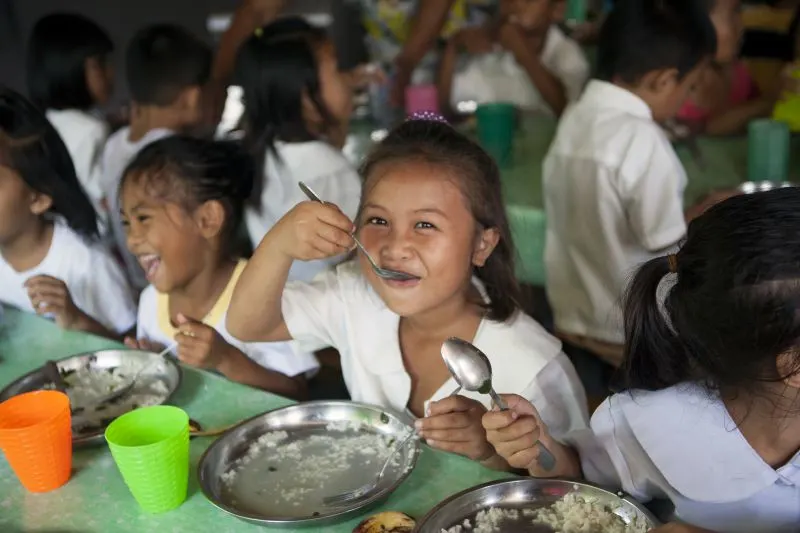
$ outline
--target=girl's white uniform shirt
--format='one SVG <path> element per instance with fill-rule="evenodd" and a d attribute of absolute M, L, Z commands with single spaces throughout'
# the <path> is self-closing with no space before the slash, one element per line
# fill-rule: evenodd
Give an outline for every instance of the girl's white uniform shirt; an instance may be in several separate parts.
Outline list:
<path fill-rule="evenodd" d="M 579 451 L 585 476 L 591 481 L 610 487 L 619 487 L 641 501 L 666 497 L 674 503 L 677 519 L 720 533 L 787 533 L 800 531 L 800 451 L 785 465 L 776 469 L 765 463 L 744 438 L 717 395 L 696 384 L 683 384 L 655 392 L 638 391 L 614 395 L 605 401 L 591 418 L 591 432 L 581 432 L 570 439 Z"/>
<path fill-rule="evenodd" d="M 242 259 L 237 266 L 230 280 L 220 296 L 202 322 L 214 328 L 226 341 L 262 367 L 279 372 L 290 377 L 313 373 L 318 369 L 319 365 L 314 354 L 297 351 L 291 342 L 266 343 L 256 343 L 242 342 L 231 335 L 225 326 L 226 315 L 235 286 L 247 263 Z M 167 346 L 172 344 L 178 331 L 172 324 L 170 319 L 168 295 L 157 291 L 151 284 L 141 293 L 138 318 L 137 338 L 142 338 Z"/>
<path fill-rule="evenodd" d="M 136 321 L 136 309 L 132 294 L 121 267 L 104 247 L 97 243 L 89 243 L 71 229 L 63 221 L 56 221 L 49 250 L 40 264 L 24 272 L 17 272 L 0 256 L 0 301 L 28 312 L 35 312 L 24 284 L 30 278 L 40 275 L 48 275 L 63 281 L 67 287 L 74 303 L 79 309 L 113 332 L 122 333 L 132 330 Z"/>
<path fill-rule="evenodd" d="M 411 379 L 404 366 L 399 341 L 398 330 L 400 317 L 388 308 L 362 275 L 356 261 L 349 261 L 322 273 L 311 283 L 289 282 L 283 291 L 282 313 L 290 333 L 303 349 L 311 351 L 332 345 L 339 351 L 345 382 L 353 400 L 378 405 L 400 414 L 406 413 L 411 391 Z M 522 313 L 518 313 L 506 323 L 483 319 L 472 342 L 487 355 L 492 363 L 494 388 L 501 393 L 516 393 L 532 401 L 556 438 L 587 427 L 585 394 L 571 364 L 560 349 L 560 343 L 531 318 Z M 427 402 L 443 399 L 454 391 L 457 385 L 451 377 Z M 461 394 L 479 401 L 489 409 L 490 397 L 462 391 Z M 482 289 L 480 283 L 475 280 L 476 287 Z"/>
<path fill-rule="evenodd" d="M 101 208 L 103 196 L 101 161 L 104 146 L 109 133 L 108 125 L 102 120 L 89 113 L 75 109 L 69 109 L 59 110 L 51 109 L 46 112 L 47 118 L 56 130 L 66 146 L 74 165 L 77 177 L 100 214 L 105 218 L 105 211 Z"/>
<path fill-rule="evenodd" d="M 345 215 L 354 220 L 358 210 L 361 192 L 361 180 L 356 170 L 339 150 L 321 140 L 295 143 L 275 142 L 278 157 L 270 150 L 265 156 L 264 181 L 259 200 L 258 208 L 251 206 L 246 209 L 245 220 L 251 241 L 255 247 L 276 223 L 297 204 L 309 200 L 297 185 L 302 181 L 312 189 L 323 201 L 337 205 Z M 332 259 L 306 262 L 295 261 L 288 276 L 290 280 L 310 281 L 321 271 L 343 260 L 341 256 Z"/>
<path fill-rule="evenodd" d="M 510 102 L 524 109 L 540 111 L 553 115 L 553 111 L 545 101 L 523 67 L 518 64 L 511 52 L 498 48 L 497 51 L 468 58 L 464 67 L 454 75 L 451 93 L 451 105 L 455 109 L 460 101 L 474 101 L 478 103 L 503 102 Z M 552 73 L 564 86 L 568 103 L 577 100 L 585 86 L 590 74 L 590 66 L 579 44 L 565 35 L 556 26 L 552 26 L 547 33 L 541 56 L 542 65 Z"/>

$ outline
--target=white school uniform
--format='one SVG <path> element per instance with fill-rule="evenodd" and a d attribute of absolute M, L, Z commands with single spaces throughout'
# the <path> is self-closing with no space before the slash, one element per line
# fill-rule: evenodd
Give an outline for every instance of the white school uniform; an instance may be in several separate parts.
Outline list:
<path fill-rule="evenodd" d="M 111 331 L 118 333 L 124 333 L 132 329 L 136 320 L 136 309 L 131 292 L 121 268 L 106 249 L 97 243 L 89 243 L 77 234 L 62 221 L 55 221 L 50 247 L 44 259 L 36 266 L 24 272 L 16 272 L 0 255 L 0 301 L 28 312 L 35 312 L 24 284 L 30 278 L 40 275 L 48 275 L 63 281 L 67 287 L 74 303 L 82 311 Z"/>
<path fill-rule="evenodd" d="M 106 213 L 101 207 L 104 194 L 102 187 L 101 159 L 103 150 L 109 131 L 108 125 L 104 121 L 89 113 L 75 109 L 69 109 L 59 110 L 51 109 L 46 112 L 47 118 L 56 130 L 66 146 L 74 165 L 77 177 L 101 216 L 105 217 Z"/>
<path fill-rule="evenodd" d="M 264 174 L 264 185 L 261 191 L 258 208 L 249 205 L 245 214 L 246 226 L 252 243 L 255 247 L 279 220 L 298 203 L 309 200 L 297 185 L 301 180 L 307 185 L 324 201 L 337 205 L 342 212 L 352 220 L 356 218 L 361 194 L 361 180 L 357 172 L 340 151 L 324 141 L 309 141 L 296 143 L 276 142 L 275 147 L 279 158 L 270 150 L 265 157 Z M 321 271 L 341 261 L 343 255 L 329 259 L 305 262 L 295 261 L 289 273 L 289 280 L 310 281 Z"/>
<path fill-rule="evenodd" d="M 409 415 L 407 407 L 411 391 L 411 378 L 404 367 L 398 333 L 400 317 L 389 309 L 362 275 L 356 261 L 349 261 L 322 273 L 311 283 L 289 282 L 283 291 L 282 313 L 290 333 L 303 349 L 310 351 L 332 346 L 339 350 L 345 382 L 353 400 L 378 405 L 402 415 Z M 472 342 L 489 357 L 494 371 L 493 388 L 502 393 L 516 393 L 530 400 L 536 407 L 556 439 L 587 426 L 585 394 L 572 366 L 560 349 L 560 343 L 531 318 L 519 312 L 506 323 L 483 319 Z M 451 377 L 427 402 L 443 399 L 454 391 L 457 385 Z M 462 391 L 461 394 L 479 401 L 490 408 L 489 396 Z M 477 287 L 482 290 L 482 285 L 475 279 Z"/>
<path fill-rule="evenodd" d="M 235 286 L 247 262 L 241 259 L 226 287 L 207 315 L 201 321 L 212 327 L 231 345 L 238 349 L 248 357 L 263 367 L 293 377 L 303 374 L 308 375 L 315 373 L 319 366 L 316 357 L 311 353 L 299 351 L 291 342 L 261 343 L 242 342 L 231 335 L 225 325 L 226 315 Z M 142 293 L 140 298 L 137 331 L 137 338 L 143 338 L 167 346 L 172 344 L 178 331 L 171 323 L 169 309 L 169 296 L 156 290 L 151 284 Z"/>
<path fill-rule="evenodd" d="M 543 182 L 546 214 L 548 223 L 545 248 L 546 286 L 553 312 L 556 328 L 567 333 L 619 344 L 624 342 L 619 301 L 630 277 L 641 264 L 664 253 L 684 236 L 686 231 L 683 209 L 683 193 L 686 183 L 686 174 L 666 135 L 654 120 L 647 104 L 633 93 L 607 82 L 592 80 L 580 100 L 564 113 L 543 166 Z"/>
<path fill-rule="evenodd" d="M 478 103 L 501 102 L 510 102 L 526 110 L 542 111 L 553 116 L 553 111 L 545 101 L 523 67 L 517 63 L 512 53 L 498 47 L 494 52 L 468 58 L 465 66 L 454 75 L 451 92 L 451 106 L 455 109 L 459 102 L 474 101 Z M 548 30 L 541 56 L 542 65 L 564 84 L 568 103 L 577 100 L 587 82 L 590 72 L 590 67 L 583 51 L 577 42 L 564 35 L 558 27 L 553 26 Z"/>
<path fill-rule="evenodd" d="M 112 240 L 124 263 L 126 274 L 133 289 L 138 292 L 148 286 L 145 274 L 136 258 L 128 251 L 125 232 L 121 222 L 119 196 L 119 189 L 123 172 L 139 151 L 152 142 L 173 134 L 171 130 L 161 128 L 152 130 L 135 142 L 129 141 L 130 127 L 124 127 L 109 137 L 103 152 L 102 163 L 103 174 L 102 187 L 108 207 Z"/>
<path fill-rule="evenodd" d="M 584 473 L 587 479 L 602 485 L 621 489 L 643 502 L 656 498 L 667 498 L 673 502 L 677 519 L 720 533 L 795 533 L 800 531 L 800 451 L 785 465 L 776 469 L 766 464 L 747 442 L 717 395 L 698 385 L 688 383 L 655 392 L 639 391 L 617 394 L 606 400 L 593 415 L 591 422 L 592 435 L 584 431 L 570 439 L 580 453 Z"/>

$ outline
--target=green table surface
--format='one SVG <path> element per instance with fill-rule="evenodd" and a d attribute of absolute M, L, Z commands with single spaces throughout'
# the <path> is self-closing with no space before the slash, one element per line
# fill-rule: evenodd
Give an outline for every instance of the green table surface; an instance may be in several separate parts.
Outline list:
<path fill-rule="evenodd" d="M 191 441 L 191 469 L 188 499 L 181 507 L 163 514 L 149 515 L 141 511 L 128 491 L 106 446 L 76 449 L 73 455 L 73 476 L 66 485 L 50 493 L 32 494 L 23 489 L 4 458 L 0 459 L 0 533 L 40 532 L 55 533 L 145 532 L 174 533 L 209 531 L 216 533 L 257 531 L 266 529 L 245 523 L 216 509 L 202 494 L 197 483 L 195 468 L 204 450 L 214 441 L 210 437 Z M 41 366 L 45 361 L 93 350 L 120 347 L 115 342 L 84 334 L 61 330 L 53 324 L 36 316 L 6 309 L 0 324 L 0 389 L 21 375 Z M 463 489 L 509 475 L 490 471 L 469 460 L 423 447 L 417 466 L 411 475 L 382 506 L 366 513 L 370 514 L 383 510 L 396 510 L 420 518 L 441 500 Z M 172 401 L 208 428 L 224 426 L 269 410 L 291 404 L 289 400 L 240 385 L 206 372 L 184 367 L 184 382 Z M 363 517 L 323 528 L 284 529 L 280 531 L 350 532 Z"/>
<path fill-rule="evenodd" d="M 700 199 L 712 189 L 734 188 L 747 180 L 747 139 L 745 135 L 725 138 L 697 137 L 697 145 L 702 158 L 702 165 L 697 161 L 688 148 L 680 143 L 676 145 L 676 151 L 686 170 L 688 181 L 685 193 L 685 204 L 689 206 Z M 501 169 L 505 197 L 508 205 L 526 206 L 539 209 L 543 208 L 542 187 L 542 163 L 556 130 L 557 123 L 553 118 L 541 115 L 524 116 L 515 141 L 513 162 L 506 168 Z M 373 144 L 370 134 L 373 128 L 367 121 L 354 122 L 345 152 L 351 160 L 358 162 Z M 794 136 L 792 142 L 789 175 L 789 181 L 800 181 L 800 136 Z"/>

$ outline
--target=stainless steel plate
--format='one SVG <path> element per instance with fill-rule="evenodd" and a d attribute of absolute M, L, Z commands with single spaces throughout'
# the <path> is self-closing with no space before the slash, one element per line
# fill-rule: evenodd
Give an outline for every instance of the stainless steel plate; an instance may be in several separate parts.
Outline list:
<path fill-rule="evenodd" d="M 343 401 L 320 401 L 295 405 L 258 415 L 233 428 L 211 445 L 200 460 L 198 475 L 203 494 L 218 508 L 247 522 L 270 527 L 318 527 L 350 518 L 383 501 L 407 478 L 416 463 L 419 443 L 413 440 L 397 453 L 380 485 L 364 499 L 333 508 L 322 504 L 322 498 L 357 488 L 374 479 L 393 445 L 413 430 L 393 415 L 375 406 Z"/>
<path fill-rule="evenodd" d="M 640 504 L 623 495 L 615 494 L 588 483 L 553 479 L 520 478 L 486 483 L 461 492 L 443 501 L 418 522 L 415 533 L 440 533 L 461 524 L 468 518 L 474 526 L 475 515 L 480 511 L 492 508 L 531 510 L 543 508 L 557 501 L 568 494 L 575 493 L 608 505 L 627 524 L 631 524 L 636 518 L 645 532 L 659 524 L 655 517 Z M 553 533 L 549 526 L 534 525 L 531 518 L 521 517 L 517 520 L 507 520 L 500 522 L 497 533 Z"/>
<path fill-rule="evenodd" d="M 91 381 L 95 387 L 117 380 L 127 382 L 140 368 L 147 367 L 139 377 L 133 390 L 122 398 L 93 410 L 91 398 L 94 394 L 68 388 L 73 412 L 73 446 L 103 443 L 105 427 L 115 418 L 140 406 L 162 404 L 167 402 L 180 385 L 182 377 L 181 369 L 177 363 L 165 360 L 154 353 L 137 350 L 103 350 L 71 356 L 57 361 L 57 365 L 68 384 Z M 22 393 L 53 387 L 41 367 L 19 378 L 0 391 L 0 401 Z M 96 395 L 101 396 L 111 391 L 97 390 Z M 91 405 L 76 405 L 82 403 Z"/>

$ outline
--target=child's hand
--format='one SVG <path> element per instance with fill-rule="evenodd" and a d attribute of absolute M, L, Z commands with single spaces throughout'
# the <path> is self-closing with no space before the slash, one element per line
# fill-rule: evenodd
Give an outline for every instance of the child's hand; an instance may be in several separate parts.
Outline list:
<path fill-rule="evenodd" d="M 507 51 L 511 52 L 518 61 L 528 57 L 531 53 L 531 44 L 526 38 L 521 28 L 516 24 L 508 22 L 501 26 L 498 36 L 498 41 Z"/>
<path fill-rule="evenodd" d="M 547 430 L 534 406 L 527 400 L 517 395 L 502 395 L 508 406 L 508 411 L 490 411 L 483 416 L 482 423 L 486 431 L 486 438 L 500 456 L 504 458 L 510 466 L 520 469 L 529 469 L 536 464 L 536 459 L 539 453 L 536 443 L 547 435 Z"/>
<path fill-rule="evenodd" d="M 236 348 L 226 342 L 222 336 L 213 328 L 201 322 L 189 318 L 181 314 L 177 314 L 178 332 L 175 337 L 178 344 L 177 349 L 178 358 L 183 362 L 191 366 L 207 369 L 218 369 L 229 353 Z"/>
<path fill-rule="evenodd" d="M 458 49 L 471 55 L 478 55 L 488 53 L 492 51 L 494 44 L 491 36 L 485 28 L 479 27 L 469 27 L 461 30 L 452 37 L 453 42 Z"/>
<path fill-rule="evenodd" d="M 479 402 L 462 396 L 456 395 L 431 403 L 426 417 L 415 422 L 415 426 L 421 438 L 425 439 L 428 445 L 434 448 L 462 455 L 477 461 L 484 461 L 495 456 L 495 451 L 486 439 L 486 435 L 481 424 L 481 418 L 487 410 Z"/>
<path fill-rule="evenodd" d="M 125 337 L 124 342 L 125 346 L 132 349 L 140 350 L 157 353 L 161 353 L 166 347 L 159 343 L 153 342 L 148 339 L 143 338 L 141 339 L 137 339 L 133 337 Z"/>
<path fill-rule="evenodd" d="M 81 329 L 81 325 L 86 322 L 86 315 L 74 304 L 67 286 L 62 280 L 46 275 L 40 275 L 29 278 L 24 284 L 27 290 L 30 301 L 36 313 L 41 315 L 48 314 L 54 315 L 57 325 L 65 329 Z"/>
<path fill-rule="evenodd" d="M 382 84 L 386 83 L 388 79 L 385 72 L 379 65 L 371 63 L 359 65 L 345 74 L 352 89 L 361 89 L 373 83 Z"/>
<path fill-rule="evenodd" d="M 708 530 L 687 524 L 672 522 L 650 530 L 649 533 L 714 533 Z"/>
<path fill-rule="evenodd" d="M 307 261 L 332 257 L 349 251 L 354 244 L 351 234 L 355 229 L 354 224 L 335 205 L 309 201 L 298 204 L 281 219 L 272 231 L 277 233 L 276 237 L 282 252 L 293 259 Z"/>

